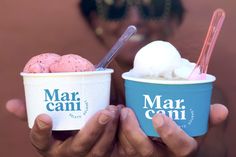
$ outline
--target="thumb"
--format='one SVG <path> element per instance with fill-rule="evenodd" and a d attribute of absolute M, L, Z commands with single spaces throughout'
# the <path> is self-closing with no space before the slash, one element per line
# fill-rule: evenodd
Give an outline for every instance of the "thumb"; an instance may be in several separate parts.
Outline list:
<path fill-rule="evenodd" d="M 210 125 L 216 125 L 221 123 L 226 120 L 229 111 L 228 111 L 227 107 L 221 104 L 213 104 L 212 106 L 211 104 L 210 113 Z"/>
<path fill-rule="evenodd" d="M 50 147 L 50 145 L 52 141 L 52 130 L 51 132 L 52 126 L 52 122 L 51 118 L 47 115 L 45 114 L 41 114 L 36 118 L 35 123 L 30 133 L 30 137 L 32 145 L 40 152 L 47 152 L 47 151 Z"/>

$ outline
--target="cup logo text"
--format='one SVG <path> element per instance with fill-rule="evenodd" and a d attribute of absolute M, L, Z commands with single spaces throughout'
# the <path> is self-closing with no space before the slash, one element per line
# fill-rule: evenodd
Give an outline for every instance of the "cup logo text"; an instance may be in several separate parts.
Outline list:
<path fill-rule="evenodd" d="M 167 115 L 169 117 L 174 120 L 186 120 L 186 109 L 185 111 L 186 106 L 184 104 L 184 99 L 175 99 L 177 100 L 169 99 L 164 99 L 163 100 L 162 95 L 156 95 L 153 100 L 149 95 L 143 95 L 144 99 L 143 109 L 146 109 L 145 116 L 147 119 L 152 119 L 152 118 L 155 114 L 160 113 Z"/>
<path fill-rule="evenodd" d="M 53 91 L 49 91 L 49 89 L 44 89 L 45 94 L 45 98 L 44 100 L 46 103 L 46 109 L 49 111 L 79 111 L 81 110 L 81 106 L 80 101 L 79 92 L 60 92 L 59 89 L 54 89 Z"/>

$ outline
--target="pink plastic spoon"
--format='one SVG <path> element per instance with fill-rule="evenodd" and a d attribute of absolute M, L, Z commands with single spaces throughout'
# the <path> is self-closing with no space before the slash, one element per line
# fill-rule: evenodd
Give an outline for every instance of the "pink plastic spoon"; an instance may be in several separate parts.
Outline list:
<path fill-rule="evenodd" d="M 225 18 L 225 14 L 224 10 L 220 9 L 218 9 L 214 11 L 209 28 L 207 34 L 206 38 L 199 57 L 196 65 L 194 69 L 190 75 L 189 78 L 191 80 L 205 79 L 206 77 L 206 75 L 210 58 L 218 36 L 222 26 L 223 22 Z"/>

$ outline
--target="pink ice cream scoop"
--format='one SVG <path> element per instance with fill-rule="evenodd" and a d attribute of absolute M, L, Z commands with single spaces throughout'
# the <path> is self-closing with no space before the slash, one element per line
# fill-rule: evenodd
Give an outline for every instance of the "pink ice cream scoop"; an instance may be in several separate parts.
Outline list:
<path fill-rule="evenodd" d="M 53 53 L 44 53 L 33 57 L 29 60 L 25 66 L 23 71 L 29 73 L 49 73 L 50 71 L 50 66 L 56 62 L 61 58 L 60 55 Z"/>
<path fill-rule="evenodd" d="M 62 56 L 59 55 L 54 53 L 45 53 L 32 57 L 25 66 L 23 71 L 27 73 L 47 73 L 66 72 L 75 72 L 90 71 L 94 71 L 95 69 L 94 65 L 91 62 L 84 58 L 78 55 L 72 54 L 70 54 Z"/>
<path fill-rule="evenodd" d="M 53 72 L 77 72 L 90 71 L 94 71 L 95 69 L 94 65 L 91 62 L 84 58 L 78 55 L 73 54 L 69 54 L 67 55 L 63 55 L 58 62 L 56 62 L 50 66 L 50 71 Z"/>

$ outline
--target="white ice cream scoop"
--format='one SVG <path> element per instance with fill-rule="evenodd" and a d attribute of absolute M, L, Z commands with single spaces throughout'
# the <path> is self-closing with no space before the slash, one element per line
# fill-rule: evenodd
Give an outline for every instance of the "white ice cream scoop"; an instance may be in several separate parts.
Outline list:
<path fill-rule="evenodd" d="M 173 45 L 168 42 L 162 41 L 155 41 L 153 42 L 152 42 L 140 49 L 136 55 L 134 60 L 134 64 L 133 68 L 130 72 L 132 76 L 140 77 L 157 78 L 172 79 L 187 78 L 187 77 L 194 67 L 195 65 L 194 63 L 190 63 L 187 59 L 182 59 L 178 51 Z"/>

